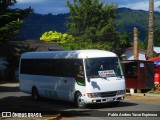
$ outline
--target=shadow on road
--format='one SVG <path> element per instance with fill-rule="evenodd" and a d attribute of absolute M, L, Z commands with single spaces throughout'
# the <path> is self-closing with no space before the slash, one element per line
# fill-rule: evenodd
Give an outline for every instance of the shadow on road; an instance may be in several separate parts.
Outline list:
<path fill-rule="evenodd" d="M 93 104 L 89 105 L 88 104 L 88 108 L 92 109 L 96 109 L 109 108 L 113 108 L 122 107 L 135 106 L 139 104 L 128 102 L 124 101 L 126 102 L 122 101 L 124 102 L 121 102 L 117 105 L 112 105 L 109 103 L 102 104 L 98 104 L 92 105 Z"/>
<path fill-rule="evenodd" d="M 30 97 L 32 96 L 21 96 L 17 97 L 7 97 L 0 99 L 0 111 L 28 111 L 26 112 L 35 111 L 44 112 L 48 111 L 46 112 L 53 111 L 59 111 L 69 109 L 73 109 L 74 107 L 72 103 L 65 102 L 52 100 L 48 99 L 43 99 L 39 101 L 35 101 Z"/>
<path fill-rule="evenodd" d="M 28 94 L 24 94 L 20 92 L 15 92 L 15 94 L 13 94 L 7 97 L 0 99 L 0 112 L 16 112 L 23 113 L 30 112 L 28 113 L 37 112 L 35 113 L 39 112 L 43 114 L 41 115 L 51 116 L 49 115 L 57 114 L 61 113 L 61 116 L 64 117 L 74 117 L 78 116 L 85 117 L 105 117 L 108 113 L 113 111 L 108 111 L 106 110 L 112 108 L 116 108 L 132 106 L 136 106 L 138 104 L 126 102 L 125 101 L 121 102 L 120 103 L 118 106 L 112 106 L 109 104 L 100 104 L 88 105 L 86 109 L 79 109 L 75 108 L 74 104 L 69 102 L 60 101 L 56 100 L 46 99 L 43 98 L 39 101 L 34 101 Z M 18 95 L 20 96 L 15 96 Z M 103 110 L 105 111 L 100 111 Z M 7 94 L 9 94 L 8 92 Z M 106 107 L 107 109 L 105 109 Z"/>
<path fill-rule="evenodd" d="M 0 88 L 0 112 L 8 111 L 9 112 L 40 112 L 48 115 L 49 114 L 54 114 L 61 113 L 63 117 L 64 116 L 86 116 L 105 116 L 107 112 L 107 111 L 100 112 L 101 108 L 103 111 L 106 107 L 108 109 L 132 106 L 134 106 L 139 105 L 134 103 L 124 101 L 120 102 L 121 103 L 116 106 L 113 106 L 108 103 L 109 104 L 96 104 L 88 105 L 86 109 L 76 109 L 73 103 L 55 100 L 47 99 L 44 98 L 39 101 L 34 101 L 31 97 L 30 95 L 20 92 L 18 86 L 5 86 L 1 85 Z"/>
<path fill-rule="evenodd" d="M 20 96 L 14 97 L 10 96 L 12 97 L 7 97 L 0 99 L 0 111 L 45 111 L 56 111 L 71 110 L 76 109 L 73 103 L 61 101 L 48 99 L 44 99 L 44 98 L 39 101 L 35 101 L 30 97 L 32 96 Z M 138 104 L 125 102 L 120 102 L 120 104 L 116 106 L 113 106 L 108 103 L 109 104 L 100 104 L 88 105 L 86 109 L 101 109 L 108 108 L 123 107 L 134 106 Z M 20 93 L 22 92 L 17 92 Z M 84 108 L 83 110 L 85 110 Z"/>

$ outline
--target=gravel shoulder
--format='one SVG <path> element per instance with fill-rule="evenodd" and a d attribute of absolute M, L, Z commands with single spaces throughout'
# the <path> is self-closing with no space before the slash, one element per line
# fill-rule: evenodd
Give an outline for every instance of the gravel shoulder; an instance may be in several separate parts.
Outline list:
<path fill-rule="evenodd" d="M 126 96 L 125 100 L 129 101 L 142 103 L 149 104 L 156 104 L 160 105 L 160 97 L 154 96 L 142 96 L 132 95 L 130 96 Z"/>

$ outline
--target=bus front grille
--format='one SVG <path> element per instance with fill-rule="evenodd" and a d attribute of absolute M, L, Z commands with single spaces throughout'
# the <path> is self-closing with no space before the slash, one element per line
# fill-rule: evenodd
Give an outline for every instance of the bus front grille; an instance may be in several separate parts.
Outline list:
<path fill-rule="evenodd" d="M 117 91 L 112 91 L 114 92 L 105 92 L 101 93 L 101 97 L 111 97 L 116 96 Z"/>

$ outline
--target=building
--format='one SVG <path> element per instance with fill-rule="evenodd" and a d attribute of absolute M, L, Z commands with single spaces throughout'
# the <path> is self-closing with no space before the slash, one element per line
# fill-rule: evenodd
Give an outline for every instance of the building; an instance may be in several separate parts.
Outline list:
<path fill-rule="evenodd" d="M 160 47 L 155 47 L 153 48 L 155 53 L 156 53 L 156 56 L 160 56 Z"/>
<path fill-rule="evenodd" d="M 121 56 L 122 60 L 134 60 L 134 48 L 132 47 L 125 50 L 125 51 Z M 138 54 L 139 57 L 139 60 L 146 60 L 146 50 L 139 49 L 139 54 L 138 52 L 139 56 Z"/>
<path fill-rule="evenodd" d="M 19 49 L 26 47 L 25 46 L 32 50 L 33 49 L 35 49 L 35 51 L 56 51 L 63 50 L 58 44 L 54 43 L 46 43 L 45 41 L 37 40 L 27 40 L 25 41 L 12 41 L 11 44 L 17 46 L 18 46 Z"/>
<path fill-rule="evenodd" d="M 12 75 L 17 78 L 18 74 L 18 64 L 17 66 L 16 64 L 17 67 L 12 69 L 11 68 L 7 69 L 7 65 L 8 65 L 7 59 L 10 57 L 10 58 L 11 59 L 15 62 L 14 60 L 15 60 L 14 58 L 12 59 L 10 56 L 10 51 L 11 52 L 17 52 L 18 55 L 17 56 L 22 53 L 24 52 L 33 51 L 56 51 L 63 50 L 58 44 L 54 43 L 46 43 L 45 41 L 35 40 L 29 40 L 25 41 L 13 41 L 6 44 L 0 45 L 3 47 L 0 47 L 0 81 L 4 80 L 7 81 L 8 81 L 9 77 L 13 76 Z M 17 51 L 12 51 L 15 50 L 15 49 L 12 48 L 16 48 L 16 50 Z M 13 63 L 11 63 L 13 64 L 15 63 Z M 12 65 L 14 66 L 16 66 L 14 65 Z"/>
<path fill-rule="evenodd" d="M 122 59 L 123 60 L 134 60 L 134 49 L 135 48 L 131 47 L 127 49 L 126 49 L 124 53 L 120 56 Z M 142 49 L 139 49 L 139 54 L 138 52 L 139 56 L 138 54 L 139 57 L 139 60 L 146 60 L 146 55 L 147 51 Z M 160 56 L 160 47 L 155 47 L 153 48 L 154 52 L 155 57 L 156 56 Z"/>

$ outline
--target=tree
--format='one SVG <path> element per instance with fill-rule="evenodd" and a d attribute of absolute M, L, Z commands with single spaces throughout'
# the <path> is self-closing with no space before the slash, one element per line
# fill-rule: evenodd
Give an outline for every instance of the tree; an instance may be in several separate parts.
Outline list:
<path fill-rule="evenodd" d="M 120 40 L 119 41 L 119 46 L 118 44 L 119 48 L 126 48 L 131 47 L 131 42 L 128 34 L 126 33 L 120 33 L 119 36 Z"/>
<path fill-rule="evenodd" d="M 13 40 L 15 40 L 15 37 L 20 30 L 20 26 L 22 25 L 22 21 L 25 16 L 29 14 L 32 10 L 31 8 L 23 9 L 25 10 L 15 9 L 10 9 L 9 7 L 15 4 L 16 2 L 16 0 L 0 0 L 0 35 L 1 33 L 0 40 L 0 44 Z"/>
<path fill-rule="evenodd" d="M 95 48 L 102 49 L 113 50 L 117 45 L 119 39 L 118 35 L 115 31 L 115 27 L 114 20 L 116 17 L 116 12 L 117 6 L 113 4 L 106 4 L 102 2 L 99 2 L 99 0 L 74 0 L 73 3 L 67 1 L 67 5 L 70 9 L 70 17 L 69 15 L 70 20 L 67 25 L 68 29 L 68 33 L 74 36 L 76 42 L 78 42 L 80 49 L 89 48 Z"/>
<path fill-rule="evenodd" d="M 52 43 L 57 43 L 61 45 L 64 49 L 68 50 L 69 49 L 73 49 L 74 43 L 73 45 L 74 41 L 74 37 L 71 35 L 65 33 L 63 34 L 59 32 L 55 31 L 49 31 L 44 33 L 43 33 L 41 37 L 40 36 L 40 40 L 44 40 L 45 42 Z"/>
<path fill-rule="evenodd" d="M 154 32 L 154 46 L 160 46 L 160 36 L 159 38 L 160 33 L 160 29 L 155 29 Z"/>
<path fill-rule="evenodd" d="M 125 49 L 132 46 L 132 44 L 128 34 L 130 34 L 125 32 L 123 33 L 119 33 L 119 42 L 117 43 L 117 47 L 113 49 L 116 49 L 114 51 L 117 55 L 121 56 Z"/>
<path fill-rule="evenodd" d="M 147 46 L 146 47 L 146 42 L 141 40 L 138 40 L 138 45 L 139 49 L 143 49 L 146 50 Z"/>
<path fill-rule="evenodd" d="M 10 41 L 15 40 L 16 38 L 17 33 L 19 33 L 21 25 L 22 25 L 23 19 L 23 18 L 29 14 L 32 10 L 31 8 L 23 9 L 25 10 L 15 9 L 10 9 L 9 7 L 15 4 L 16 4 L 17 1 L 15 0 L 0 0 L 0 47 L 3 52 L 0 52 L 0 57 L 3 57 L 7 62 L 7 66 L 6 64 L 7 69 L 6 70 L 8 74 L 7 75 L 7 76 L 11 77 L 7 79 L 9 80 L 13 80 L 15 76 L 14 75 L 15 70 L 18 66 L 18 58 L 16 48 L 11 43 L 10 45 Z"/>

